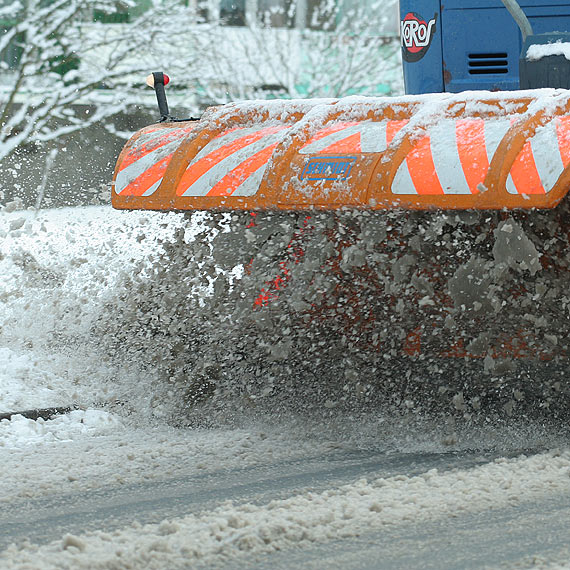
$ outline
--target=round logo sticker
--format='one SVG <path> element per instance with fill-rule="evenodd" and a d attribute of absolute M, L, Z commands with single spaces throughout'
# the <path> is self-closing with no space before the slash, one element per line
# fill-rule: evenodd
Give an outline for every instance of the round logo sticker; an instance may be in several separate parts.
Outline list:
<path fill-rule="evenodd" d="M 422 59 L 427 52 L 430 46 L 436 31 L 436 26 L 437 14 L 428 22 L 424 21 L 418 14 L 409 12 L 401 22 L 401 41 L 404 60 L 408 62 L 416 62 Z"/>

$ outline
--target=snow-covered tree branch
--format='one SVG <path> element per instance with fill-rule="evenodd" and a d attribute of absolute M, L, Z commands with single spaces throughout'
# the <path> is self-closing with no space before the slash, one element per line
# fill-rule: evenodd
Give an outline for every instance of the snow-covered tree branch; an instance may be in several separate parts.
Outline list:
<path fill-rule="evenodd" d="M 197 113 L 198 107 L 235 100 L 268 97 L 335 97 L 351 94 L 375 94 L 397 90 L 399 81 L 398 42 L 382 32 L 382 21 L 387 17 L 389 2 L 373 0 L 340 4 L 333 0 L 311 1 L 311 12 L 307 12 L 307 0 L 247 0 L 242 4 L 249 7 L 243 18 L 231 20 L 223 9 L 224 3 L 198 0 L 182 3 L 178 0 L 147 0 L 145 8 L 127 23 L 105 23 L 94 18 L 94 14 L 114 14 L 119 4 L 114 0 L 19 0 L 0 8 L 0 21 L 13 21 L 0 36 L 0 67 L 6 80 L 0 90 L 0 161 L 24 143 L 43 143 L 96 123 L 103 124 L 113 133 L 113 117 L 145 102 L 153 104 L 151 93 L 145 99 L 143 78 L 148 72 L 163 69 L 173 77 L 175 106 L 181 105 L 185 112 Z M 132 2 L 120 2 L 121 7 L 135 7 Z M 10 51 L 19 55 L 7 63 Z M 226 25 L 239 20 L 243 25 Z"/>
<path fill-rule="evenodd" d="M 148 32 L 141 35 L 139 26 L 111 26 L 93 20 L 94 10 L 110 15 L 118 8 L 115 0 L 57 0 L 46 4 L 43 0 L 24 0 L 0 9 L 0 19 L 14 22 L 0 38 L 0 60 L 5 81 L 0 92 L 0 160 L 8 156 L 22 143 L 47 141 L 99 122 L 126 109 L 127 99 L 121 95 L 121 87 L 131 79 L 127 73 L 144 73 L 144 62 L 132 57 L 133 53 L 145 49 L 152 34 L 148 18 L 143 17 L 139 23 Z M 8 65 L 9 52 L 18 54 Z M 128 69 L 123 65 L 128 60 Z"/>
<path fill-rule="evenodd" d="M 203 101 L 210 103 L 223 103 L 235 100 L 278 96 L 292 98 L 321 97 L 338 97 L 350 94 L 368 94 L 397 93 L 401 91 L 401 76 L 399 56 L 399 43 L 395 34 L 386 33 L 386 21 L 392 13 L 394 2 L 382 0 L 372 0 L 368 2 L 340 2 L 332 0 L 323 0 L 315 5 L 307 21 L 299 25 L 300 0 L 294 0 L 280 9 L 278 0 L 257 0 L 256 17 L 245 17 L 245 26 L 223 26 L 224 20 L 220 23 L 186 26 L 190 33 L 172 34 L 164 53 L 192 55 L 190 58 L 170 57 L 171 63 L 189 84 L 193 84 Z M 263 13 L 261 7 L 270 4 Z"/>

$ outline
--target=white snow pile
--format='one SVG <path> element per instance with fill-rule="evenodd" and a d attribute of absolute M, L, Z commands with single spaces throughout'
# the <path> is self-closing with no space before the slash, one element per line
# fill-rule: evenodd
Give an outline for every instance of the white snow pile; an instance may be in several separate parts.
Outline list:
<path fill-rule="evenodd" d="M 537 61 L 546 57 L 562 55 L 568 60 L 570 60 L 570 42 L 557 41 L 557 42 L 545 44 L 534 44 L 528 47 L 526 57 L 527 61 Z"/>
<path fill-rule="evenodd" d="M 67 414 L 59 416 L 49 420 L 40 419 L 36 420 L 27 419 L 21 415 L 12 416 L 11 420 L 0 420 L 0 448 L 19 449 L 45 442 L 56 442 L 69 441 L 87 435 L 98 435 L 115 432 L 121 425 L 119 418 L 105 411 L 93 409 L 89 410 L 75 410 Z"/>
<path fill-rule="evenodd" d="M 570 493 L 570 452 L 551 452 L 512 460 L 502 459 L 476 468 L 439 473 L 436 469 L 415 477 L 400 476 L 372 481 L 360 480 L 353 484 L 319 493 L 309 493 L 271 502 L 263 506 L 226 504 L 209 512 L 145 526 L 135 524 L 112 533 L 94 532 L 80 536 L 68 535 L 46 546 L 12 545 L 0 557 L 0 565 L 7 569 L 34 567 L 38 569 L 185 568 L 195 562 L 214 563 L 230 558 L 237 560 L 244 554 L 265 553 L 292 547 L 325 542 L 332 539 L 353 537 L 396 525 L 495 509 L 536 500 L 546 495 Z"/>
<path fill-rule="evenodd" d="M 45 405 L 49 407 L 66 403 L 57 388 L 61 377 L 54 371 L 46 370 L 44 364 L 27 351 L 23 353 L 8 347 L 0 347 L 0 411 L 25 410 L 30 406 L 32 407 Z"/>
<path fill-rule="evenodd" d="M 0 412 L 22 411 L 37 407 L 48 407 L 77 404 L 83 408 L 122 397 L 121 392 L 135 394 L 139 386 L 145 385 L 137 375 L 135 362 L 126 362 L 121 370 L 113 369 L 107 354 L 98 349 L 98 342 L 91 333 L 93 322 L 105 315 L 105 301 L 116 294 L 115 289 L 122 276 L 131 272 L 138 260 L 153 254 L 156 240 L 168 235 L 182 224 L 182 216 L 176 214 L 162 215 L 140 212 L 116 212 L 109 206 L 39 211 L 0 211 Z"/>

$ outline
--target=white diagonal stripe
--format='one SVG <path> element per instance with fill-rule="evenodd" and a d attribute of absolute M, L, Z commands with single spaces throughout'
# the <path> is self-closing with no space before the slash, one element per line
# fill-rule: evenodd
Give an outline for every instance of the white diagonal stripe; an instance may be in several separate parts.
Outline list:
<path fill-rule="evenodd" d="M 430 146 L 437 176 L 439 180 L 444 194 L 455 195 L 470 195 L 471 191 L 467 183 L 459 155 L 457 144 L 456 127 L 456 120 L 444 120 L 429 131 L 430 139 Z"/>
<path fill-rule="evenodd" d="M 149 196 L 153 194 L 158 188 L 162 182 L 163 178 L 162 176 L 161 178 L 146 191 L 144 192 L 143 196 Z"/>
<path fill-rule="evenodd" d="M 511 125 L 510 119 L 499 119 L 497 120 L 485 120 L 485 130 L 484 128 L 487 156 L 490 164 L 498 147 Z"/>
<path fill-rule="evenodd" d="M 518 192 L 514 184 L 514 182 L 510 173 L 509 174 L 506 181 L 506 188 L 508 193 L 511 194 L 518 194 Z"/>
<path fill-rule="evenodd" d="M 225 134 L 223 134 L 213 139 L 199 152 L 195 156 L 190 165 L 190 167 L 198 161 L 211 153 L 216 151 L 225 146 L 239 139 L 259 132 L 259 131 L 269 128 L 266 124 L 262 125 L 258 125 L 257 127 L 237 129 Z"/>
<path fill-rule="evenodd" d="M 235 196 L 252 196 L 256 194 L 259 189 L 261 183 L 264 175 L 267 168 L 268 163 L 265 163 L 259 168 L 240 185 L 232 195 Z"/>
<path fill-rule="evenodd" d="M 181 139 L 188 135 L 193 129 L 188 127 L 187 128 L 157 129 L 149 133 L 142 134 L 134 143 L 132 149 L 135 150 L 144 145 L 148 145 L 162 138 L 166 138 L 168 142 Z"/>
<path fill-rule="evenodd" d="M 331 145 L 357 133 L 361 132 L 363 124 L 358 124 L 350 127 L 347 127 L 339 131 L 329 134 L 321 139 L 307 145 L 300 149 L 299 153 L 304 155 L 313 154 L 318 154 Z"/>
<path fill-rule="evenodd" d="M 136 149 L 156 139 L 158 139 L 166 135 L 165 129 L 157 129 L 151 132 L 141 134 L 134 142 L 132 148 Z"/>
<path fill-rule="evenodd" d="M 550 192 L 558 180 L 564 170 L 563 162 L 560 153 L 555 121 L 553 120 L 546 125 L 537 129 L 535 136 L 531 140 L 531 145 L 537 170 L 546 193 Z"/>
<path fill-rule="evenodd" d="M 120 193 L 137 178 L 150 168 L 173 152 L 179 145 L 181 141 L 177 140 L 160 147 L 153 151 L 143 156 L 139 159 L 119 172 L 116 179 L 116 192 Z"/>
<path fill-rule="evenodd" d="M 233 153 L 215 165 L 206 172 L 188 188 L 184 189 L 183 196 L 205 196 L 222 179 L 233 170 L 239 166 L 246 160 L 264 149 L 281 140 L 287 131 L 279 131 L 279 132 L 268 135 L 244 147 Z M 188 169 L 192 169 L 192 164 L 190 164 Z"/>
<path fill-rule="evenodd" d="M 392 193 L 398 195 L 417 195 L 417 191 L 414 185 L 407 165 L 407 161 L 405 159 L 400 166 L 392 183 Z"/>

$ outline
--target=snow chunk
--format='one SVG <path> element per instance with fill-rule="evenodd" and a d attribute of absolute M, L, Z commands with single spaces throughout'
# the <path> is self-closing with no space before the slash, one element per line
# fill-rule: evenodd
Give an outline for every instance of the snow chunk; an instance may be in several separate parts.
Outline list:
<path fill-rule="evenodd" d="M 476 310 L 489 310 L 491 307 L 489 299 L 490 288 L 492 284 L 492 277 L 489 272 L 485 260 L 477 256 L 473 256 L 468 262 L 460 266 L 449 280 L 448 285 L 450 293 L 456 307 L 461 307 L 472 308 Z"/>
<path fill-rule="evenodd" d="M 541 269 L 540 260 L 540 255 L 532 241 L 528 237 L 521 226 L 512 219 L 501 221 L 494 233 L 496 240 L 493 249 L 493 255 L 497 263 L 503 263 L 514 269 L 523 270 L 528 270 L 532 276 Z"/>
<path fill-rule="evenodd" d="M 526 58 L 527 61 L 537 61 L 545 57 L 562 55 L 568 60 L 570 60 L 570 42 L 563 42 L 560 40 L 554 43 L 544 44 L 534 44 L 530 46 L 527 51 Z"/>

